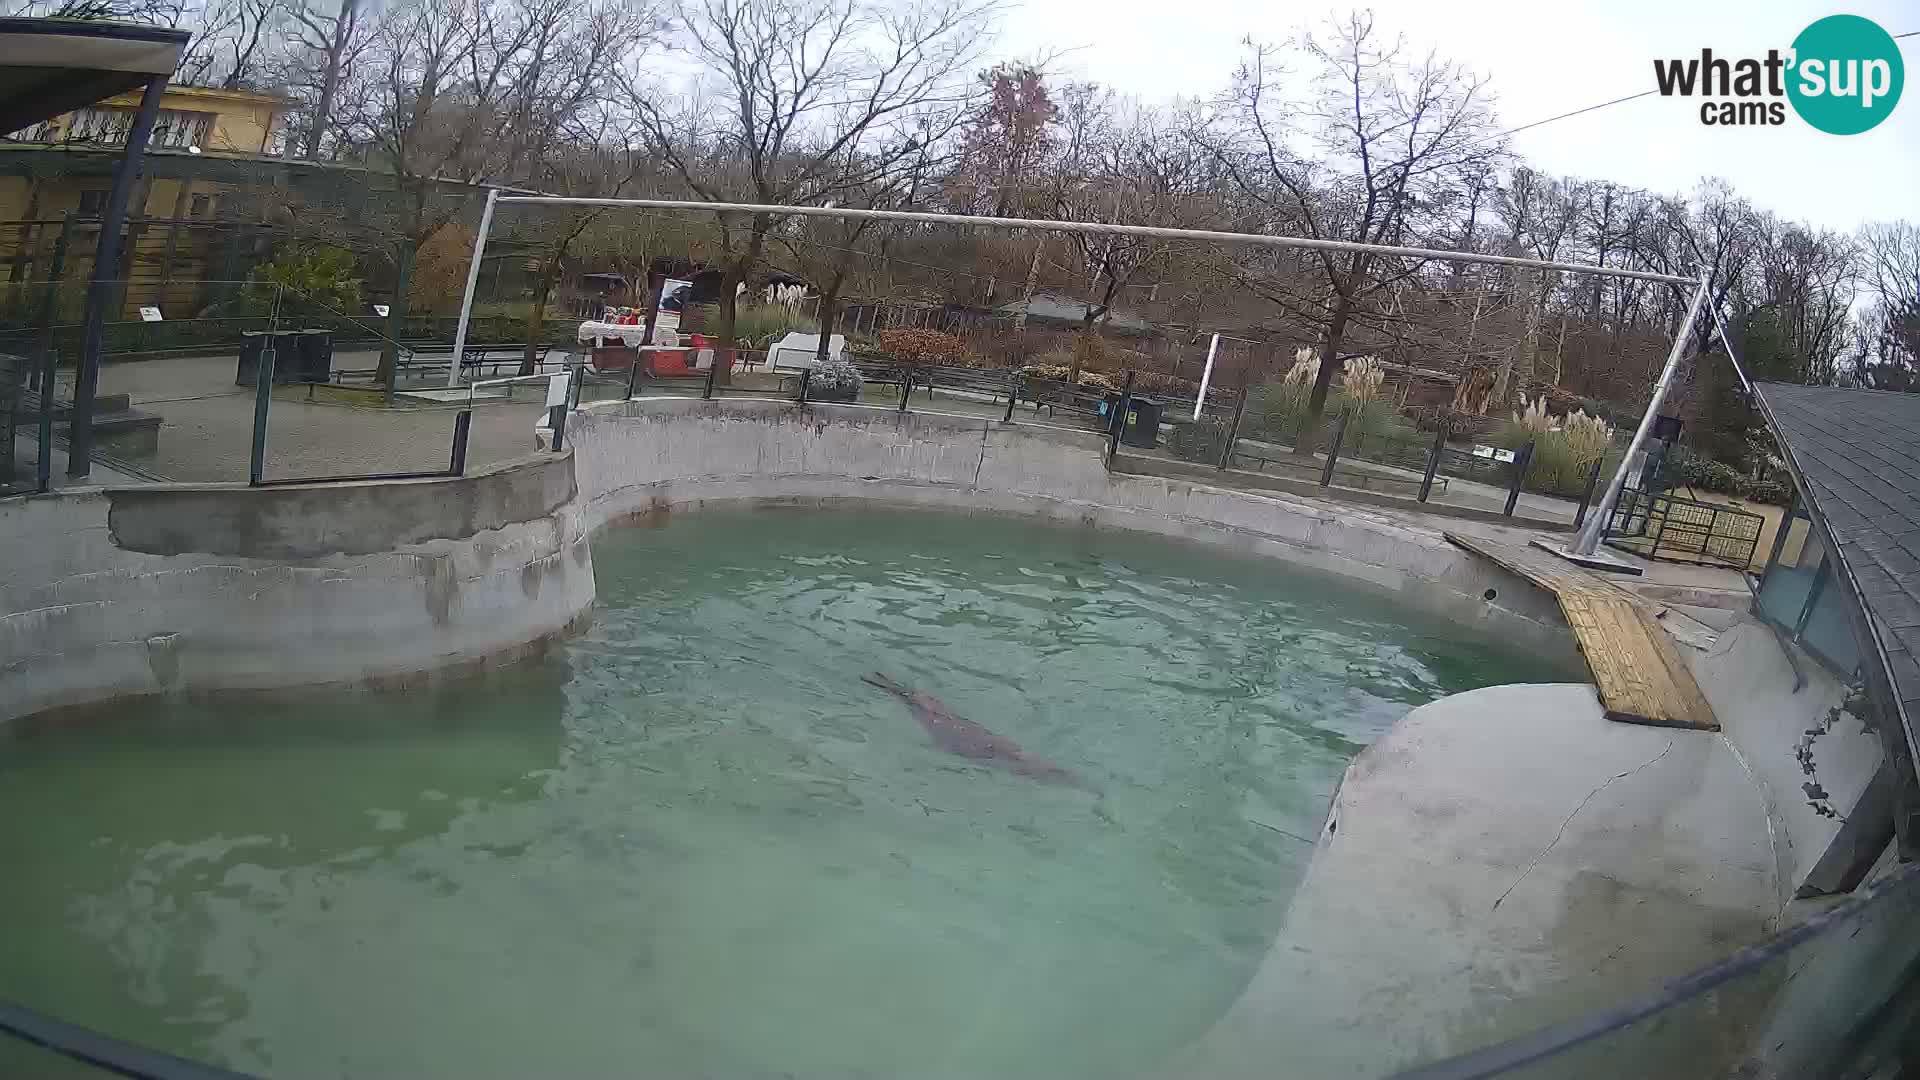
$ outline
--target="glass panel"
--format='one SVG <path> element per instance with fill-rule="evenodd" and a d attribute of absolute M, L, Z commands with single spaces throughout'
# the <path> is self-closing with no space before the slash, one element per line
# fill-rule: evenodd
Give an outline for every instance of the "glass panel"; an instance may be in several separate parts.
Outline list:
<path fill-rule="evenodd" d="M 1825 577 L 1819 594 L 1800 634 L 1801 643 L 1839 672 L 1850 674 L 1859 666 L 1860 652 L 1849 615 L 1852 600 L 1844 583 L 1830 571 Z"/>
<path fill-rule="evenodd" d="M 1810 590 L 1825 553 L 1817 537 L 1802 536 L 1791 558 L 1784 550 L 1780 561 L 1767 573 L 1760 590 L 1759 598 L 1762 615 L 1792 633 L 1796 630 Z M 1795 538 L 1789 535 L 1789 547 L 1794 546 Z"/>
<path fill-rule="evenodd" d="M 1680 998 L 1659 1011 L 1588 1041 L 1523 1064 L 1504 1068 L 1500 1062 L 1516 1060 L 1529 1039 L 1516 1039 L 1475 1059 L 1460 1059 L 1408 1073 L 1408 1077 L 1501 1077 L 1540 1080 L 1577 1077 L 1626 1076 L 1654 1078 L 1869 1075 L 1898 1058 L 1920 1006 L 1920 879 L 1910 874 L 1807 939 L 1776 954 L 1757 952 L 1726 982 Z M 1810 906 L 1801 918 L 1817 917 L 1818 908 Z"/>

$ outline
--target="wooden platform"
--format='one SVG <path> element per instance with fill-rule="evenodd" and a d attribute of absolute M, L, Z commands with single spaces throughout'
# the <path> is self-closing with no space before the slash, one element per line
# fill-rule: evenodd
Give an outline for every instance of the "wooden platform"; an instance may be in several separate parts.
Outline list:
<path fill-rule="evenodd" d="M 1554 593 L 1593 676 L 1606 717 L 1623 722 L 1718 731 L 1717 719 L 1671 639 L 1639 599 L 1605 579 L 1541 549 L 1499 543 L 1448 532 L 1445 537 L 1455 545 L 1486 558 Z"/>

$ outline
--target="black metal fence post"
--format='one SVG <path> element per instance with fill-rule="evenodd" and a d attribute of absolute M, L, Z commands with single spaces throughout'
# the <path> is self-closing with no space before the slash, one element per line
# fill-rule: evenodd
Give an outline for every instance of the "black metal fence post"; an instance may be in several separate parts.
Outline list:
<path fill-rule="evenodd" d="M 1238 434 L 1249 397 L 1245 379 L 1243 378 L 1238 401 L 1229 428 L 1217 467 L 1222 470 L 1230 466 Z"/>
<path fill-rule="evenodd" d="M 626 388 L 625 398 L 629 400 L 633 398 L 644 354 L 637 351 L 629 367 L 629 375 Z"/>
<path fill-rule="evenodd" d="M 264 462 L 275 362 L 275 351 L 270 342 L 261 349 L 255 370 L 256 388 L 249 470 L 249 484 L 259 486 L 264 478 Z"/>
<path fill-rule="evenodd" d="M 1508 495 L 1503 512 L 1504 516 L 1513 517 L 1536 444 L 1530 439 L 1515 455 Z"/>
<path fill-rule="evenodd" d="M 1337 416 L 1333 435 L 1326 449 L 1326 458 L 1319 484 L 1322 488 L 1330 487 L 1333 479 L 1338 458 L 1344 439 L 1351 413 L 1344 411 Z"/>
<path fill-rule="evenodd" d="M 1023 377 L 1018 372 L 1014 372 L 1009 379 L 1007 408 L 1002 423 L 1012 423 L 1014 410 Z"/>
<path fill-rule="evenodd" d="M 907 412 L 913 379 L 911 371 L 903 368 L 901 372 L 901 381 L 900 402 L 897 411 L 901 413 Z"/>
<path fill-rule="evenodd" d="M 720 362 L 718 349 L 714 349 L 715 355 L 710 362 L 702 394 L 702 400 L 710 400 L 713 396 Z"/>
<path fill-rule="evenodd" d="M 1106 459 L 1109 466 L 1116 455 L 1119 441 L 1126 424 L 1131 402 L 1131 393 L 1135 380 L 1135 371 L 1129 369 L 1112 414 L 1109 418 L 1108 433 L 1108 446 Z"/>
<path fill-rule="evenodd" d="M 811 376 L 814 370 L 810 367 L 802 370 L 796 402 L 802 404 L 807 403 Z"/>
<path fill-rule="evenodd" d="M 1426 463 L 1423 479 L 1417 501 L 1423 503 L 1428 501 L 1450 433 L 1450 425 L 1443 419 L 1438 429 Z"/>
<path fill-rule="evenodd" d="M 463 409 L 456 415 L 449 469 L 449 475 L 461 477 L 464 473 L 472 413 L 471 409 Z"/>
<path fill-rule="evenodd" d="M 1598 484 L 1604 461 L 1604 454 L 1601 459 L 1596 460 L 1588 475 L 1576 513 L 1573 526 L 1576 530 L 1583 527 L 1585 519 L 1591 505 L 1591 501 Z"/>

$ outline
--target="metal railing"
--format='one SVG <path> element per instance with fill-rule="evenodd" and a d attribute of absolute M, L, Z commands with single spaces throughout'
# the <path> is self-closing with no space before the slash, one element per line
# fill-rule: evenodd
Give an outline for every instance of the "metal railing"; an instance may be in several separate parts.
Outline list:
<path fill-rule="evenodd" d="M 1729 506 L 1665 494 L 1652 495 L 1630 488 L 1624 490 L 1608 521 L 1605 539 L 1608 545 L 1650 559 L 1725 567 L 1743 571 L 1750 569 L 1765 522 L 1764 516 Z"/>
<path fill-rule="evenodd" d="M 1722 1047 L 1750 1058 L 1770 1058 L 1775 1072 L 1761 1072 L 1759 1061 L 1723 1062 L 1713 1075 L 1892 1075 L 1859 1068 L 1862 1058 L 1888 1054 L 1885 1036 L 1904 1032 L 1911 1017 L 1902 1012 L 1902 995 L 1913 995 L 1920 968 L 1920 863 L 1909 863 L 1804 919 L 1726 957 L 1615 1004 L 1396 1074 L 1396 1080 L 1465 1080 L 1520 1075 L 1536 1064 L 1558 1069 L 1550 1075 L 1669 1075 L 1674 1063 L 1660 1058 L 1664 1050 L 1690 1050 L 1689 1037 L 1706 1042 L 1710 1025 L 1693 1026 L 1696 1010 L 1753 1022 L 1744 1048 Z M 0 1038 L 11 1038 L 131 1080 L 252 1080 L 247 1075 L 127 1042 L 17 1004 L 0 1002 Z M 1796 980 L 1828 988 L 1818 994 L 1794 994 Z M 1856 1000 L 1831 1001 L 1833 994 L 1858 995 Z M 1646 1037 L 1660 1031 L 1667 1041 Z M 1683 1075 L 1707 1075 L 1697 1068 Z"/>

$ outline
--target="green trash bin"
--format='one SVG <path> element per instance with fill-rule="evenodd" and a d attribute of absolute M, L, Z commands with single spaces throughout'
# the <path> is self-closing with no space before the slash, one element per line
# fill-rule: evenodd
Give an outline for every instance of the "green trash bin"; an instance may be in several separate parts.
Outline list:
<path fill-rule="evenodd" d="M 1119 438 L 1128 446 L 1143 448 L 1155 448 L 1158 444 L 1158 435 L 1165 403 L 1163 399 L 1134 396 L 1129 399 L 1128 412 Z"/>

